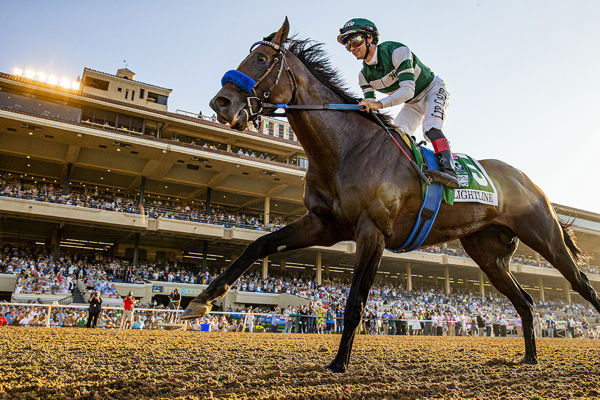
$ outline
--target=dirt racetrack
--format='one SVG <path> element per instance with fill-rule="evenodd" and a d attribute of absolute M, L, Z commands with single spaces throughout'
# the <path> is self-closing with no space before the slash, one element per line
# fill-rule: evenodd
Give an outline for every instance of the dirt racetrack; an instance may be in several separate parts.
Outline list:
<path fill-rule="evenodd" d="M 522 356 L 523 343 L 521 338 L 470 338 L 375 336 L 356 336 L 350 369 L 346 374 L 335 374 L 322 370 L 337 351 L 339 335 L 291 335 L 260 333 L 212 333 L 165 331 L 90 330 L 74 328 L 0 328 L 0 399 L 143 399 L 147 398 L 218 399 L 327 399 L 332 398 L 365 399 L 458 398 L 600 398 L 600 340 L 538 339 L 539 366 L 508 365 Z"/>

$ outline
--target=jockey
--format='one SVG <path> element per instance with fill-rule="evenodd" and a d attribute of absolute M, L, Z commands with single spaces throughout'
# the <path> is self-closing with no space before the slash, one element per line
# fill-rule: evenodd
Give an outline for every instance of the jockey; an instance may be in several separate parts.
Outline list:
<path fill-rule="evenodd" d="M 412 135 L 422 122 L 425 137 L 432 142 L 440 167 L 440 172 L 430 175 L 433 180 L 451 188 L 459 188 L 451 151 L 447 140 L 442 132 L 444 118 L 449 96 L 442 79 L 437 76 L 412 53 L 410 49 L 401 43 L 389 41 L 378 44 L 379 34 L 375 24 L 367 19 L 356 18 L 347 22 L 340 30 L 337 40 L 342 44 L 359 60 L 363 60 L 363 67 L 359 75 L 359 83 L 365 98 L 359 103 L 365 106 L 366 111 L 375 110 L 405 104 L 393 122 L 403 132 Z M 379 101 L 375 99 L 375 90 L 388 95 Z"/>

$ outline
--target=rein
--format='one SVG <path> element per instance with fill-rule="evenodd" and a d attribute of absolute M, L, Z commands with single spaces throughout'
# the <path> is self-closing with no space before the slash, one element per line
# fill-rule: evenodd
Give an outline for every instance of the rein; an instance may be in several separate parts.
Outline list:
<path fill-rule="evenodd" d="M 306 105 L 290 105 L 283 103 L 276 104 L 266 103 L 262 103 L 265 108 L 287 109 L 294 110 L 324 110 L 347 111 L 361 111 L 365 109 L 365 106 L 358 104 L 328 104 Z M 421 179 L 428 185 L 432 182 L 431 178 L 426 175 L 423 171 L 407 153 L 394 136 L 391 129 L 382 122 L 377 113 L 370 111 L 371 116 L 374 118 L 378 125 L 384 129 L 388 135 L 396 144 L 410 163 Z M 413 145 L 418 149 L 418 146 L 410 135 L 404 134 Z M 276 116 L 285 116 L 285 114 L 270 114 Z"/>
<path fill-rule="evenodd" d="M 250 54 L 257 45 L 265 45 L 274 49 L 277 53 L 268 68 L 256 81 L 247 75 L 237 70 L 231 70 L 225 73 L 221 81 L 222 86 L 229 82 L 233 83 L 245 92 L 251 94 L 247 99 L 247 106 L 242 110 L 247 113 L 249 121 L 258 116 L 266 108 L 293 110 L 325 110 L 348 111 L 360 111 L 365 109 L 364 105 L 354 104 L 329 104 L 307 105 L 298 105 L 283 103 L 274 104 L 265 102 L 270 96 L 272 91 L 278 84 L 284 67 L 290 78 L 290 83 L 292 87 L 292 95 L 289 103 L 293 103 L 295 99 L 297 88 L 297 83 L 293 73 L 285 60 L 286 50 L 284 47 L 270 41 L 262 40 L 254 43 L 250 49 Z M 407 153 L 394 136 L 392 132 L 381 120 L 376 113 L 370 111 L 378 125 L 384 129 L 391 139 L 395 142 L 419 177 L 428 185 L 432 182 L 431 180 Z M 278 64 L 279 66 L 274 81 L 267 90 L 263 91 L 262 96 L 258 95 L 257 89 L 262 82 L 273 72 Z M 405 135 L 414 146 L 418 148 L 414 141 L 409 135 Z M 274 114 L 274 116 L 285 116 L 285 114 Z"/>

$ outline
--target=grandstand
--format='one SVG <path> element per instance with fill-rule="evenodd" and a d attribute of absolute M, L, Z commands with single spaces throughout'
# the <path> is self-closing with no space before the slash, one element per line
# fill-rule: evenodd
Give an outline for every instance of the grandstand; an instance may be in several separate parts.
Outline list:
<path fill-rule="evenodd" d="M 56 258 L 77 252 L 94 261 L 119 260 L 106 293 L 108 299 L 131 291 L 144 302 L 161 301 L 177 286 L 188 302 L 205 286 L 200 272 L 219 270 L 235 259 L 250 242 L 305 213 L 302 197 L 307 158 L 289 125 L 283 120 L 264 117 L 258 127 L 239 132 L 217 122 L 215 118 L 180 110 L 168 112 L 169 89 L 133 80 L 134 72 L 123 68 L 114 75 L 85 68 L 79 89 L 67 89 L 14 74 L 0 73 L 0 248 L 8 245 L 52 253 Z M 378 275 L 381 282 L 394 283 L 408 291 L 433 288 L 447 294 L 457 291 L 483 295 L 495 292 L 478 267 L 463 252 L 458 241 L 406 254 L 385 252 Z M 310 277 L 317 285 L 348 280 L 352 270 L 355 243 L 343 242 L 329 248 L 317 247 L 280 254 L 259 261 L 253 270 L 265 280 L 270 276 Z M 528 247 L 520 244 L 511 267 L 518 280 L 537 301 L 584 302 L 562 276 Z M 596 290 L 600 290 L 600 215 L 555 203 L 558 216 L 572 221 L 579 244 L 589 257 L 583 267 Z M 63 280 L 54 291 L 51 282 L 43 283 L 49 290 L 23 291 L 14 273 L 0 274 L 0 299 L 19 301 L 76 302 L 86 298 L 88 288 L 82 279 L 69 279 L 68 267 Z M 304 299 L 289 293 L 253 293 L 239 289 L 231 292 L 220 306 L 238 308 L 249 305 L 281 306 L 304 304 Z M 164 281 L 157 275 L 139 273 L 151 264 L 189 271 L 195 280 Z"/>

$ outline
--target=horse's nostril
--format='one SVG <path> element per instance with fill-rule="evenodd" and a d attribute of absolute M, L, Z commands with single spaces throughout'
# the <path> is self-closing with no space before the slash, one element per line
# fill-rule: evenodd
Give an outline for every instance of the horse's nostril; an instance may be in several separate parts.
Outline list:
<path fill-rule="evenodd" d="M 231 101 L 228 99 L 224 97 L 221 96 L 216 99 L 216 101 L 217 105 L 222 108 L 227 107 L 231 104 Z"/>

